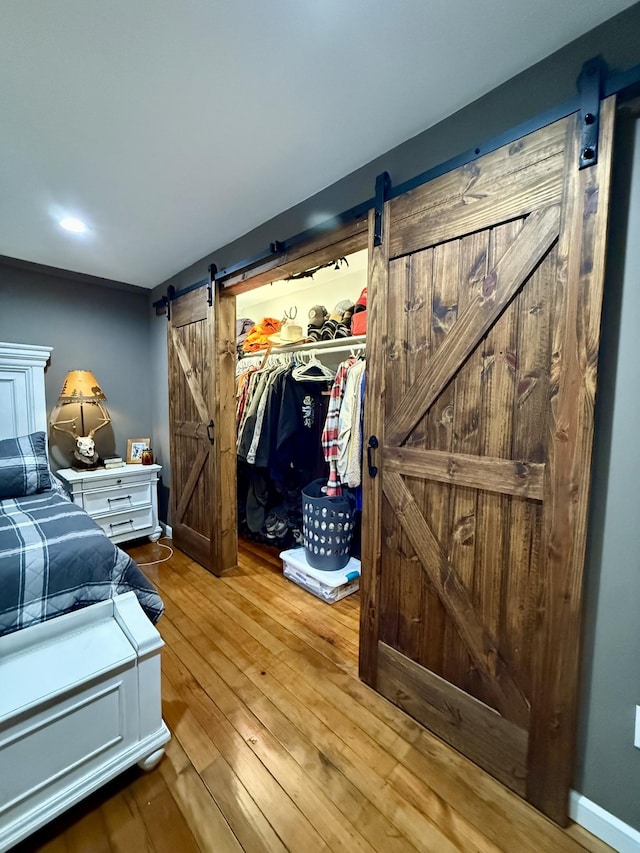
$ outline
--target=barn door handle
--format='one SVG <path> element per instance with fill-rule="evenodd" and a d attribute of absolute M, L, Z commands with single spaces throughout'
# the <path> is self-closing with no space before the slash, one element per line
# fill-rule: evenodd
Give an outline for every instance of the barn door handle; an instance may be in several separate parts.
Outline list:
<path fill-rule="evenodd" d="M 212 418 L 207 426 L 207 434 L 211 445 L 213 445 L 215 440 L 214 433 L 214 422 Z"/>
<path fill-rule="evenodd" d="M 372 464 L 372 451 L 378 448 L 379 445 L 377 437 L 374 434 L 369 437 L 367 448 L 367 457 L 368 473 L 371 478 L 375 478 L 378 472 L 378 468 Z"/>

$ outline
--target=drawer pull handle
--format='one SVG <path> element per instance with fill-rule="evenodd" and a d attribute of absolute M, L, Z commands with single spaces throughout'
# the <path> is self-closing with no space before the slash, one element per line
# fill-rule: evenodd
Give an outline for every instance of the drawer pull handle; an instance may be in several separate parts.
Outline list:
<path fill-rule="evenodd" d="M 128 520 L 116 523 L 110 523 L 110 528 L 113 529 L 119 526 L 130 524 L 133 529 L 134 524 L 133 519 Z"/>
<path fill-rule="evenodd" d="M 115 498 L 107 498 L 107 499 L 110 504 L 116 502 L 126 500 L 128 500 L 131 504 L 132 500 L 130 495 L 125 495 L 127 496 L 123 496 Z"/>

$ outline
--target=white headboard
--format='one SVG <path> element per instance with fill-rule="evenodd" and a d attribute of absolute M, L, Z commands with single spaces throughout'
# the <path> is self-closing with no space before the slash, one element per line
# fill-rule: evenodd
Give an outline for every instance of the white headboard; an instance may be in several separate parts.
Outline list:
<path fill-rule="evenodd" d="M 41 430 L 47 432 L 47 419 L 45 397 L 44 368 L 52 351 L 51 347 L 4 343 L 0 342 L 0 439 L 22 435 Z"/>

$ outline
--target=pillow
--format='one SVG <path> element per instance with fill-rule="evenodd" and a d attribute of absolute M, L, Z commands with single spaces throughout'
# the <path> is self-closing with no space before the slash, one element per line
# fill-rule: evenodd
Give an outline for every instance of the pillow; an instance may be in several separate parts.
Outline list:
<path fill-rule="evenodd" d="M 44 432 L 37 432 L 29 435 L 0 440 L 0 499 L 21 497 L 34 494 L 50 488 L 51 484 L 46 448 L 46 437 Z"/>

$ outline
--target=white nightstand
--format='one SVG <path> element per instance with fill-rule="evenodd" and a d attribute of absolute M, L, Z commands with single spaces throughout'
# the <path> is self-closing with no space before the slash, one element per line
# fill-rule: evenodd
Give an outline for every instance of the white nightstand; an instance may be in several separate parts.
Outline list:
<path fill-rule="evenodd" d="M 84 508 L 115 544 L 144 536 L 155 542 L 160 536 L 162 531 L 158 522 L 157 497 L 157 481 L 161 466 L 156 464 L 147 465 L 132 464 L 110 469 L 99 468 L 85 471 L 78 471 L 68 468 L 56 472 L 74 502 Z"/>

